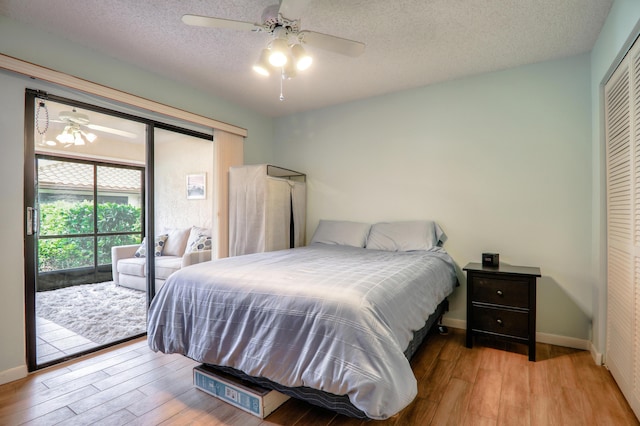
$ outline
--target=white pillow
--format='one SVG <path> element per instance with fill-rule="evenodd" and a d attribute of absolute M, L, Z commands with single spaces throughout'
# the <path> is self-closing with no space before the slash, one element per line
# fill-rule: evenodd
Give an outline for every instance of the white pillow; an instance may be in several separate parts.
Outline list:
<path fill-rule="evenodd" d="M 184 229 L 165 229 L 165 232 L 168 236 L 164 246 L 163 255 L 168 256 L 182 256 L 184 253 L 187 246 L 187 241 L 190 234 L 190 228 L 186 228 Z"/>
<path fill-rule="evenodd" d="M 364 247 L 366 242 L 371 225 L 366 223 L 346 221 L 320 220 L 319 224 L 309 244 L 324 244 L 343 245 L 357 247 Z"/>
<path fill-rule="evenodd" d="M 389 222 L 376 223 L 372 226 L 366 242 L 366 248 L 373 249 L 391 251 L 405 251 L 428 250 L 437 245 L 443 240 L 444 234 L 440 227 L 432 221 L 426 220 L 421 221 Z"/>
<path fill-rule="evenodd" d="M 162 256 L 165 243 L 168 237 L 166 233 L 162 235 L 156 236 L 154 243 L 154 256 L 158 257 Z M 134 256 L 139 258 L 146 257 L 146 250 L 147 252 L 146 243 L 146 238 L 145 236 L 139 247 L 135 252 Z"/>

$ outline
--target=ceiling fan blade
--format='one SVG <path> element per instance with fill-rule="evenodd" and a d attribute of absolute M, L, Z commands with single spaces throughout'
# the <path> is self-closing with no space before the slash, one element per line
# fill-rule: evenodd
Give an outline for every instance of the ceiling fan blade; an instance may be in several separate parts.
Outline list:
<path fill-rule="evenodd" d="M 239 30 L 254 30 L 261 27 L 261 25 L 248 22 L 218 18 L 196 15 L 186 14 L 182 16 L 182 20 L 185 24 L 195 26 L 218 28 L 234 29 Z"/>
<path fill-rule="evenodd" d="M 279 9 L 278 13 L 284 17 L 290 19 L 298 19 L 303 13 L 307 7 L 311 0 L 281 0 Z"/>
<path fill-rule="evenodd" d="M 303 42 L 315 47 L 348 56 L 356 57 L 364 53 L 365 47 L 364 43 L 312 31 L 301 31 L 299 34 Z"/>
<path fill-rule="evenodd" d="M 134 139 L 138 136 L 136 134 L 126 131 L 112 128 L 94 124 L 89 124 L 85 126 L 92 130 L 100 131 L 102 132 L 109 133 L 120 136 L 132 139 Z"/>

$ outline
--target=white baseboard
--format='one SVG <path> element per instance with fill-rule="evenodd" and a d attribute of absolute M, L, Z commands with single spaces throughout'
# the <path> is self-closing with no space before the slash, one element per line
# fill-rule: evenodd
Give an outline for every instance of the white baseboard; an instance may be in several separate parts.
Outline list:
<path fill-rule="evenodd" d="M 601 362 L 601 353 L 597 359 L 594 353 L 592 341 L 563 336 L 545 333 L 537 332 L 536 337 L 537 342 L 578 349 L 591 351 L 592 355 L 597 364 L 598 358 Z M 466 330 L 466 320 L 447 318 L 446 315 L 443 319 L 443 325 L 453 328 Z"/>
<path fill-rule="evenodd" d="M 597 350 L 594 345 L 590 342 L 590 345 L 589 350 L 596 365 L 600 366 L 605 364 L 604 363 L 603 354 L 597 351 Z"/>
<path fill-rule="evenodd" d="M 24 365 L 3 371 L 0 371 L 0 385 L 7 383 L 26 377 L 28 374 L 28 369 L 26 365 Z"/>
<path fill-rule="evenodd" d="M 585 350 L 590 350 L 591 342 L 587 340 L 558 335 L 536 332 L 536 340 L 537 342 L 549 344 L 571 348 Z"/>
<path fill-rule="evenodd" d="M 448 318 L 445 315 L 442 319 L 442 324 L 448 327 L 466 330 L 466 320 L 463 320 Z"/>

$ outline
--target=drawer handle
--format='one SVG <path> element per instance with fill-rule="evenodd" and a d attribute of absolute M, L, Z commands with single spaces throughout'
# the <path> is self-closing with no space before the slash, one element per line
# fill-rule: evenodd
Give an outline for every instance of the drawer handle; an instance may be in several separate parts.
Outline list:
<path fill-rule="evenodd" d="M 503 294 L 502 290 L 497 290 L 496 293 L 498 296 L 503 296 Z"/>
<path fill-rule="evenodd" d="M 498 325 L 503 326 L 503 320 L 499 318 L 496 321 Z"/>

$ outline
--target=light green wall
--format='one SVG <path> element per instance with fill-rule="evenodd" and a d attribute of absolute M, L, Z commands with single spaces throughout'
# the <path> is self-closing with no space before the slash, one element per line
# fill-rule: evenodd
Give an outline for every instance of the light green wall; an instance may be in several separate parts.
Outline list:
<path fill-rule="evenodd" d="M 245 141 L 245 163 L 273 162 L 273 120 L 222 99 L 206 95 L 194 89 L 141 70 L 45 33 L 37 28 L 25 26 L 0 16 L 0 53 L 24 60 L 185 110 L 248 129 L 248 136 Z M 23 213 L 23 184 L 24 98 L 25 88 L 41 88 L 41 83 L 0 70 L 0 200 L 0 233 L 3 237 L 3 243 L 0 249 L 0 268 L 2 275 L 0 286 L 0 383 L 18 378 L 26 373 L 25 346 L 24 308 Z"/>
<path fill-rule="evenodd" d="M 24 128 L 24 89 L 16 80 L 0 73 L 0 147 L 0 232 L 6 244 L 0 245 L 0 269 L 2 273 L 0 288 L 0 383 L 17 378 L 26 371 L 25 362 L 24 294 L 23 223 L 23 187 L 22 182 L 24 158 L 23 154 Z"/>
<path fill-rule="evenodd" d="M 538 287 L 538 332 L 589 340 L 592 303 L 591 294 L 591 135 L 589 54 L 541 63 L 416 89 L 277 119 L 275 127 L 275 156 L 283 166 L 308 173 L 308 236 L 312 235 L 319 219 L 346 219 L 372 222 L 405 219 L 433 219 L 442 225 L 449 238 L 445 246 L 461 269 L 469 261 L 479 261 L 483 251 L 499 251 L 501 260 L 516 265 L 540 266 L 543 274 Z M 464 275 L 460 274 L 462 285 L 453 295 L 449 319 L 466 320 Z"/>
<path fill-rule="evenodd" d="M 640 32 L 640 2 L 636 0 L 615 0 L 598 39 L 591 53 L 591 80 L 592 148 L 593 188 L 592 210 L 593 208 L 592 227 L 593 240 L 592 245 L 592 257 L 593 275 L 592 290 L 594 303 L 593 344 L 596 351 L 600 353 L 605 353 L 606 335 L 606 224 L 604 138 L 602 88 L 614 65 L 629 48 L 633 40 Z"/>

